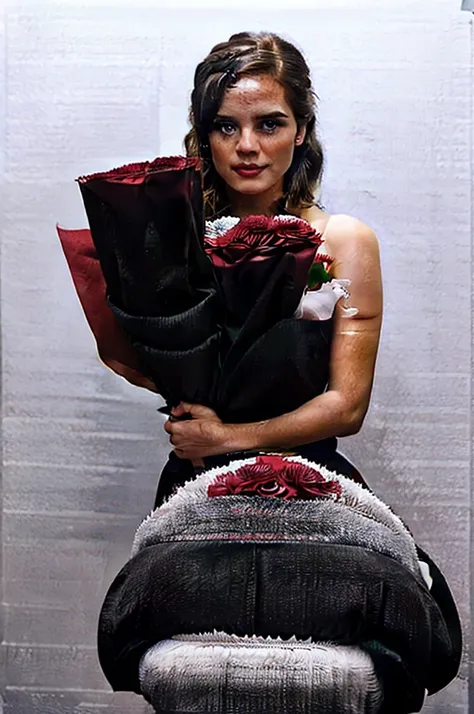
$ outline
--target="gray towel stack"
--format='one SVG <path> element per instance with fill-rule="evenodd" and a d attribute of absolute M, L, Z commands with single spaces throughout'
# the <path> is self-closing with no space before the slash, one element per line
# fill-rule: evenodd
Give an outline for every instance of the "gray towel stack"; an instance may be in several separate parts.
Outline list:
<path fill-rule="evenodd" d="M 216 632 L 174 636 L 151 647 L 141 659 L 140 682 L 142 693 L 159 714 L 341 714 L 374 714 L 380 711 L 384 696 L 382 683 L 376 673 L 373 659 L 363 647 L 306 641 L 231 635 Z M 288 501 L 277 498 L 237 495 L 208 498 L 207 488 L 217 477 L 254 460 L 234 461 L 230 465 L 205 472 L 181 488 L 141 524 L 134 540 L 132 556 L 150 546 L 168 542 L 229 540 L 261 543 L 312 542 L 357 546 L 392 558 L 409 570 L 418 579 L 423 580 L 413 538 L 401 520 L 374 494 L 347 478 L 296 456 L 288 459 L 316 467 L 327 479 L 337 480 L 342 488 L 341 496 Z"/>

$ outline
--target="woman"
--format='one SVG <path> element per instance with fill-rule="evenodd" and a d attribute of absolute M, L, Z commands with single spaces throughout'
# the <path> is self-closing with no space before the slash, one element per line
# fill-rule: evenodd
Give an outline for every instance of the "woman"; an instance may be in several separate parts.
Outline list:
<path fill-rule="evenodd" d="M 357 315 L 348 318 L 339 304 L 335 312 L 328 389 L 295 409 L 262 421 L 239 424 L 223 423 L 213 410 L 198 404 L 183 403 L 173 409 L 165 427 L 177 458 L 192 460 L 195 465 L 214 465 L 223 461 L 208 457 L 245 451 L 287 449 L 320 442 L 326 446 L 325 453 L 312 451 L 311 456 L 355 475 L 350 465 L 335 455 L 335 437 L 357 433 L 361 427 L 369 404 L 382 319 L 382 290 L 378 243 L 372 228 L 355 218 L 345 215 L 329 215 L 314 203 L 313 196 L 320 182 L 323 165 L 322 149 L 316 135 L 315 103 L 307 65 L 302 55 L 292 44 L 271 33 L 240 33 L 215 47 L 196 69 L 190 116 L 193 127 L 186 138 L 187 155 L 200 155 L 205 159 L 204 191 L 208 219 L 226 215 L 242 217 L 252 214 L 274 215 L 289 212 L 306 220 L 322 235 L 324 252 L 333 257 L 331 276 L 350 280 L 351 304 L 357 307 Z M 183 481 L 187 471 L 172 458 L 163 473 L 157 499 L 157 504 L 171 491 L 173 480 Z"/>
<path fill-rule="evenodd" d="M 336 450 L 336 438 L 359 431 L 369 404 L 381 325 L 382 292 L 377 238 L 367 225 L 347 215 L 329 216 L 313 202 L 324 162 L 315 133 L 314 103 L 307 65 L 297 48 L 275 35 L 242 33 L 215 47 L 196 70 L 191 112 L 192 129 L 186 138 L 187 154 L 205 159 L 203 185 L 209 231 L 217 230 L 214 219 L 290 213 L 309 222 L 324 240 L 318 248 L 331 257 L 331 278 L 351 282 L 348 307 L 335 300 L 333 316 L 317 321 L 295 319 L 294 308 L 262 336 L 250 339 L 226 373 L 229 351 L 218 365 L 224 386 L 212 406 L 181 402 L 164 425 L 174 449 L 159 481 L 155 510 L 138 529 L 131 558 L 114 580 L 105 599 L 99 623 L 99 659 L 112 688 L 140 692 L 161 711 L 306 711 L 314 693 L 314 711 L 393 712 L 420 710 L 425 690 L 436 692 L 456 675 L 461 650 L 459 621 L 449 590 L 436 565 L 417 547 L 407 529 L 382 502 L 375 508 L 375 496 L 343 476 L 363 480 Z M 340 502 L 298 495 L 288 504 L 280 489 L 275 495 L 276 474 L 294 468 L 292 485 L 324 477 L 291 453 L 303 456 L 319 469 L 324 464 L 341 483 L 326 480 L 324 488 L 346 490 Z M 232 487 L 239 478 L 253 495 L 283 497 L 248 499 Z M 324 673 L 319 682 L 302 684 L 299 672 Z M 342 660 L 345 643 L 354 648 L 355 664 Z M 235 689 L 230 684 L 228 663 L 238 661 Z M 325 642 L 333 663 L 328 667 L 322 660 L 320 644 Z M 424 560 L 433 584 L 428 587 L 418 560 Z M 287 456 L 244 457 L 263 451 L 280 452 Z M 258 470 L 270 491 L 256 491 Z M 301 647 L 315 657 L 301 667 Z M 297 693 L 304 693 L 299 708 L 290 708 Z M 291 666 L 286 658 L 292 648 L 299 653 Z M 323 691 L 339 705 L 324 706 Z M 219 412 L 236 416 L 235 421 L 221 419 Z M 200 469 L 224 466 L 196 477 Z M 299 642 L 282 642 L 294 634 Z M 166 500 L 184 482 L 186 487 Z M 257 664 L 264 649 L 264 667 Z M 183 370 L 172 351 L 173 364 Z M 246 289 L 253 289 L 255 272 Z M 238 417 L 255 415 L 254 421 Z"/>

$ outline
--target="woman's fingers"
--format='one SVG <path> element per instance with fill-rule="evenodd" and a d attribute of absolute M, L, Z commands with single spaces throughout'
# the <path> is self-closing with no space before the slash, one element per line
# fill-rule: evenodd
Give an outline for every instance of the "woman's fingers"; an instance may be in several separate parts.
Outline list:
<path fill-rule="evenodd" d="M 210 408 L 203 405 L 184 402 L 180 402 L 178 405 L 171 410 L 172 417 L 180 417 L 186 414 L 190 414 L 192 418 L 217 418 L 216 412 Z"/>
<path fill-rule="evenodd" d="M 164 429 L 170 436 L 169 440 L 174 449 L 175 454 L 181 458 L 201 461 L 202 457 L 225 451 L 225 447 L 228 426 L 224 425 L 214 410 L 203 405 L 182 402 L 171 410 L 170 416 L 164 425 Z"/>

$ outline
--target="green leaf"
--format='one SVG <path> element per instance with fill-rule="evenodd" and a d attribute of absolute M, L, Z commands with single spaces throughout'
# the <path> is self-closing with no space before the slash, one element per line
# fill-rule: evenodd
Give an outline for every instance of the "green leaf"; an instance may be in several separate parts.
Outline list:
<path fill-rule="evenodd" d="M 314 288 L 317 284 L 331 281 L 331 277 L 324 267 L 322 263 L 318 262 L 314 262 L 311 267 L 308 274 L 308 286 L 310 289 Z"/>

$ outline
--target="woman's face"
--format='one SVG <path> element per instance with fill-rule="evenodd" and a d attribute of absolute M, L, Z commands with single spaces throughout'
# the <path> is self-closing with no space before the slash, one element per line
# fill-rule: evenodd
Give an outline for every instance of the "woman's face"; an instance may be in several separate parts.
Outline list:
<path fill-rule="evenodd" d="M 262 193 L 281 194 L 283 190 L 283 177 L 292 162 L 295 145 L 303 143 L 305 131 L 304 126 L 299 130 L 292 110 L 285 99 L 283 87 L 272 77 L 268 75 L 241 77 L 235 85 L 227 90 L 209 135 L 209 143 L 215 168 L 230 190 L 241 194 L 254 195 Z"/>

